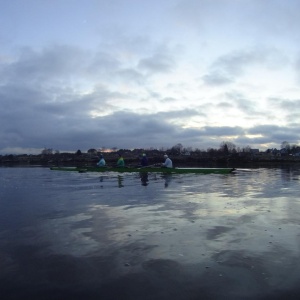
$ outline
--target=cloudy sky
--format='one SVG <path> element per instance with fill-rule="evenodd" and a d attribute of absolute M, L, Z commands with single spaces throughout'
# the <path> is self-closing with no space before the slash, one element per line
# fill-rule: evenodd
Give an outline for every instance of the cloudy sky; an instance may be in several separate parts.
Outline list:
<path fill-rule="evenodd" d="M 218 148 L 223 141 L 229 141 L 242 148 L 247 146 L 264 150 L 268 148 L 279 148 L 283 140 L 293 144 L 300 144 L 300 0 L 76 0 L 0 0 L 0 154 L 21 153 L 40 153 L 44 147 L 67 151 L 86 150 L 90 148 L 112 147 L 123 148 L 167 148 L 180 143 L 184 146 L 202 149 Z"/>

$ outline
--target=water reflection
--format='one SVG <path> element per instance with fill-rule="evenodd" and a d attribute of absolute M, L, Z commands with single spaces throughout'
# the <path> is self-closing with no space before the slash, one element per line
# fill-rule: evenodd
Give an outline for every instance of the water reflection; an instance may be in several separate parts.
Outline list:
<path fill-rule="evenodd" d="M 141 181 L 141 185 L 146 186 L 150 185 L 149 184 L 150 178 L 149 180 L 149 174 L 144 172 L 140 172 L 139 175 Z M 167 188 L 171 182 L 172 180 L 172 174 L 162 174 L 161 177 L 163 179 L 164 183 L 164 187 Z M 156 174 L 151 174 L 153 175 L 153 179 L 152 177 L 151 180 L 156 181 L 157 179 L 157 178 Z"/>
<path fill-rule="evenodd" d="M 245 170 L 229 175 L 206 175 L 143 173 L 117 175 L 109 172 L 105 175 L 51 172 L 45 169 L 13 170 L 0 169 L 0 247 L 1 251 L 0 290 L 3 299 L 42 299 L 44 294 L 50 299 L 55 298 L 58 286 L 64 291 L 61 298 L 68 299 L 78 289 L 82 291 L 82 298 L 89 300 L 97 285 L 97 299 L 160 299 L 162 287 L 172 300 L 201 299 L 258 299 L 264 292 L 269 295 L 268 299 L 287 299 L 288 297 L 270 297 L 278 292 L 278 286 L 297 295 L 300 274 L 299 257 L 299 225 L 300 201 L 299 170 L 287 169 L 267 169 Z M 151 287 L 153 297 L 146 295 Z M 129 297 L 122 298 L 121 291 Z M 36 290 L 41 291 L 37 298 Z"/>
<path fill-rule="evenodd" d="M 120 188 L 124 187 L 123 183 L 124 179 L 122 175 L 118 175 L 117 179 L 118 177 L 118 187 Z"/>
<path fill-rule="evenodd" d="M 162 177 L 163 178 L 165 182 L 164 184 L 165 188 L 167 188 L 171 182 L 172 180 L 172 174 L 163 174 Z"/>
<path fill-rule="evenodd" d="M 290 166 L 282 169 L 281 170 L 281 178 L 286 181 L 297 180 L 299 180 L 299 176 L 300 174 L 299 170 L 294 168 Z"/>
<path fill-rule="evenodd" d="M 100 176 L 99 179 L 100 184 L 101 182 L 100 188 L 103 189 L 103 183 L 102 185 L 104 178 L 104 176 Z"/>
<path fill-rule="evenodd" d="M 140 175 L 141 183 L 143 186 L 147 186 L 149 181 L 148 176 L 148 172 L 140 172 L 139 175 Z"/>
<path fill-rule="evenodd" d="M 117 178 L 117 187 L 120 188 L 127 186 L 128 185 L 124 185 L 124 178 L 134 178 L 139 179 L 142 186 L 148 186 L 150 182 L 162 182 L 164 187 L 165 188 L 169 187 L 173 179 L 172 174 L 162 174 L 143 172 L 139 172 L 141 173 L 131 174 L 127 174 L 117 175 L 112 173 L 108 175 L 103 175 L 99 176 L 100 188 L 107 187 L 112 187 L 116 185 L 112 184 Z"/>

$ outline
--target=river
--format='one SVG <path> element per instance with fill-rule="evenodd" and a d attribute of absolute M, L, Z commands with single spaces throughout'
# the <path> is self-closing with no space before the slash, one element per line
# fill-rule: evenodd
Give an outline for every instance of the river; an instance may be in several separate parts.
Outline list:
<path fill-rule="evenodd" d="M 300 299 L 300 261 L 300 168 L 295 166 L 282 168 L 237 169 L 234 174 L 222 175 L 214 174 L 210 175 L 190 174 L 167 175 L 151 173 L 147 175 L 107 173 L 103 174 L 54 171 L 41 167 L 21 167 L 0 168 L 0 299 L 56 299 L 138 299 L 155 300 L 166 299 L 181 300 L 216 299 Z"/>

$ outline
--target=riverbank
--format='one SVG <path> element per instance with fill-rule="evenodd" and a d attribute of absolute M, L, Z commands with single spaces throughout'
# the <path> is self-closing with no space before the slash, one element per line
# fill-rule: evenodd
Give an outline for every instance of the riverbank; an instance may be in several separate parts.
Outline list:
<path fill-rule="evenodd" d="M 223 167 L 246 168 L 271 167 L 299 165 L 300 163 L 300 157 L 290 156 L 279 157 L 275 156 L 214 156 L 210 157 L 202 154 L 200 155 L 191 155 L 187 156 L 179 155 L 170 155 L 171 158 L 175 167 Z M 94 166 L 99 160 L 99 156 L 84 154 L 79 155 L 68 153 L 61 154 L 41 155 L 10 155 L 0 156 L 0 166 L 43 166 L 47 167 L 58 166 Z M 139 164 L 140 160 L 140 156 L 134 153 L 124 153 L 123 157 L 127 166 L 135 166 Z M 159 153 L 149 153 L 148 155 L 149 165 L 161 163 L 164 161 L 164 152 Z M 107 165 L 114 165 L 118 158 L 117 153 L 105 153 L 104 155 Z"/>

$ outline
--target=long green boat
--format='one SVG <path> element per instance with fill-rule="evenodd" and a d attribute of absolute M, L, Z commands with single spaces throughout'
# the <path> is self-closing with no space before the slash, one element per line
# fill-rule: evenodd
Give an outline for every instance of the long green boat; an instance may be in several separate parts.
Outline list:
<path fill-rule="evenodd" d="M 184 168 L 172 168 L 150 167 L 51 167 L 50 170 L 61 171 L 75 171 L 83 173 L 84 172 L 110 172 L 129 173 L 133 172 L 154 173 L 182 174 L 190 173 L 205 174 L 227 174 L 231 173 L 236 169 L 232 168 L 188 168 L 190 167 Z"/>

